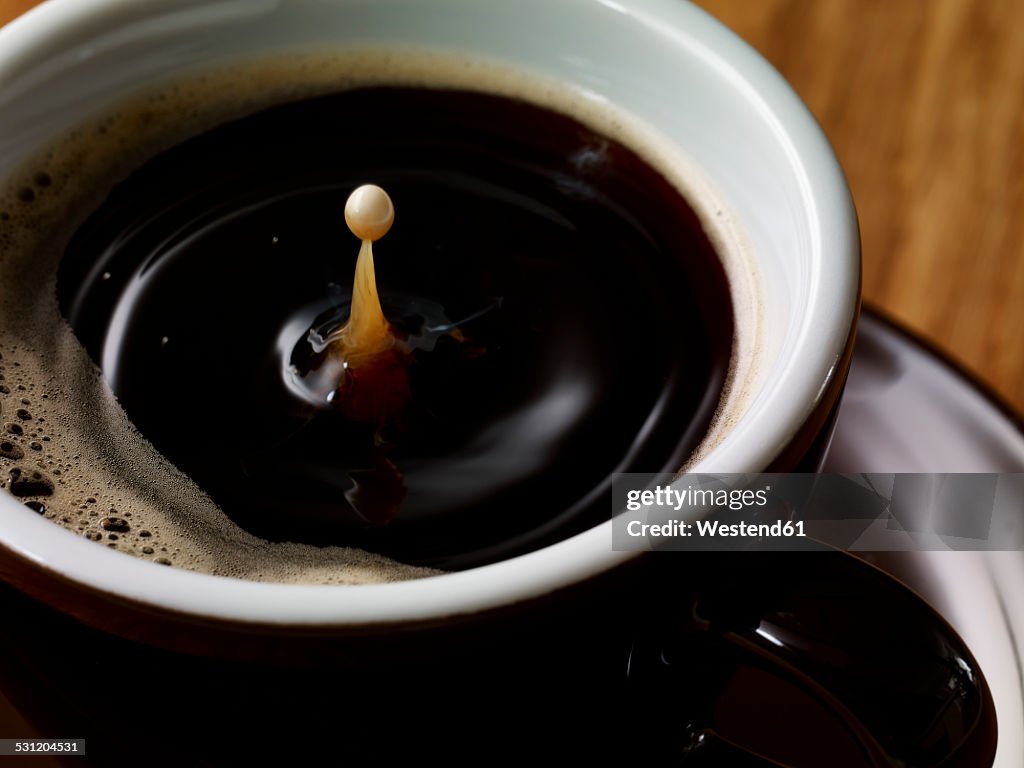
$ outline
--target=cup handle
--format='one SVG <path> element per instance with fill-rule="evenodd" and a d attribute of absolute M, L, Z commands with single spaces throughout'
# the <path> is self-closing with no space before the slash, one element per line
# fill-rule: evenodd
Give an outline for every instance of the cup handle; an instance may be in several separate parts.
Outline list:
<path fill-rule="evenodd" d="M 664 553 L 657 555 L 656 578 L 635 633 L 627 671 L 631 710 L 641 726 L 660 738 L 659 760 L 671 753 L 673 764 L 690 767 L 715 764 L 762 766 L 821 764 L 877 767 L 897 765 L 991 766 L 997 741 L 993 700 L 976 661 L 951 626 L 912 591 L 876 568 L 844 552 L 819 552 Z"/>

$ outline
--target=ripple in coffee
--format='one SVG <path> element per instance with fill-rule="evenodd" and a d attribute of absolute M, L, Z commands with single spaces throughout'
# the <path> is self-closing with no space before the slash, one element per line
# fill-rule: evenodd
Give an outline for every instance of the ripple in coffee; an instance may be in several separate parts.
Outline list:
<path fill-rule="evenodd" d="M 721 251 L 707 234 L 707 223 L 664 171 L 619 134 L 602 131 L 565 101 L 544 104 L 493 88 L 483 75 L 478 88 L 379 83 L 307 95 L 215 125 L 125 169 L 115 185 L 74 216 L 74 227 L 9 248 L 3 269 L 13 277 L 29 263 L 9 254 L 47 251 L 57 276 L 55 295 L 75 339 L 49 315 L 52 293 L 5 295 L 4 316 L 29 311 L 32 338 L 3 335 L 5 388 L 17 377 L 26 404 L 51 417 L 21 419 L 5 436 L 13 449 L 0 457 L 12 492 L 18 482 L 35 482 L 23 496 L 61 524 L 135 555 L 248 578 L 324 581 L 394 578 L 427 572 L 388 563 L 457 570 L 506 558 L 571 536 L 608 518 L 612 473 L 678 469 L 719 429 L 734 353 L 734 301 Z M 370 390 L 372 399 L 401 398 L 368 419 L 308 388 L 324 368 L 324 342 L 349 319 L 358 242 L 344 225 L 343 210 L 351 190 L 368 181 L 385 187 L 395 202 L 395 225 L 374 247 L 379 301 L 402 346 L 402 360 Z M 44 200 L 63 182 L 59 163 L 36 171 L 36 185 L 16 190 L 7 221 L 34 207 L 53 217 Z"/>

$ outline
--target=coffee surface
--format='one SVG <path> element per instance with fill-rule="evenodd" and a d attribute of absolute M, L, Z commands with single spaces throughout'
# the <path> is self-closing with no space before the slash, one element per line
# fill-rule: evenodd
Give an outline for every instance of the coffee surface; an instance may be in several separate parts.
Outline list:
<path fill-rule="evenodd" d="M 0 352 L 3 356 L 4 485 L 43 516 L 111 548 L 189 569 L 256 580 L 343 583 L 410 578 L 489 561 L 544 545 L 607 518 L 602 497 L 611 472 L 642 467 L 668 468 L 706 450 L 729 428 L 738 392 L 733 315 L 751 328 L 742 250 L 729 243 L 729 219 L 683 157 L 646 127 L 557 83 L 453 57 L 360 56 L 278 62 L 157 89 L 86 124 L 40 155 L 0 197 Z M 368 181 L 388 186 L 398 210 L 395 228 L 378 246 L 378 280 L 387 315 L 410 346 L 411 400 L 382 430 L 379 441 L 329 408 L 314 407 L 295 384 L 314 361 L 309 339 L 345 321 L 357 241 L 344 228 L 342 209 L 351 188 Z"/>
<path fill-rule="evenodd" d="M 60 268 L 58 294 L 62 310 L 131 419 L 156 448 L 201 486 L 240 527 L 268 540 L 358 546 L 409 562 L 449 569 L 481 564 L 553 542 L 608 518 L 612 472 L 677 468 L 697 448 L 718 406 L 732 352 L 732 308 L 724 270 L 691 207 L 663 176 L 623 146 L 567 117 L 520 101 L 477 93 L 433 89 L 365 88 L 284 105 L 215 129 L 158 156 L 120 183 L 73 237 Z M 345 197 L 364 180 L 382 184 L 392 196 L 398 213 L 392 232 L 375 244 L 377 275 L 385 314 L 409 346 L 408 379 L 409 401 L 379 428 L 295 391 L 316 360 L 309 333 L 322 337 L 347 318 L 358 243 L 342 222 Z"/>

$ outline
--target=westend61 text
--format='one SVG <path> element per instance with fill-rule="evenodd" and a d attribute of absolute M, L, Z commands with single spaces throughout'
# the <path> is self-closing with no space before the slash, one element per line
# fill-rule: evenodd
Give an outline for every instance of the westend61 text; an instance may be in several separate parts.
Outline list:
<path fill-rule="evenodd" d="M 753 524 L 745 522 L 733 523 L 724 523 L 714 520 L 700 520 L 690 523 L 676 520 L 653 524 L 632 520 L 627 526 L 627 534 L 634 537 L 687 537 L 695 535 L 705 537 L 805 537 L 804 521 L 786 521 L 780 520 L 773 523 L 763 523 Z"/>
<path fill-rule="evenodd" d="M 1020 525 L 1024 502 L 1024 473 L 848 473 L 688 473 L 616 474 L 612 494 L 612 546 L 614 550 L 815 551 L 834 549 L 857 551 L 1024 550 L 1024 526 Z"/>

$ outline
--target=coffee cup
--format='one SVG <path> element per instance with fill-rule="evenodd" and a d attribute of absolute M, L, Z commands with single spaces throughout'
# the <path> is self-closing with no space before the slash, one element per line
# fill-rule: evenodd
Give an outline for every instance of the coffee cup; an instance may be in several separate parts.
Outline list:
<path fill-rule="evenodd" d="M 71 158 L 76 126 L 103 127 L 103 115 L 130 115 L 132 120 L 107 123 L 107 129 L 154 151 L 167 141 L 166 116 L 198 110 L 192 130 L 298 94 L 331 91 L 359 61 L 370 75 L 378 66 L 409 84 L 421 79 L 462 87 L 508 88 L 511 95 L 549 106 L 568 105 L 610 132 L 624 127 L 649 160 L 685 187 L 726 264 L 738 319 L 731 384 L 713 426 L 686 468 L 703 472 L 814 470 L 824 456 L 848 368 L 859 303 L 859 242 L 855 213 L 840 167 L 814 119 L 779 75 L 743 42 L 696 7 L 671 0 L 494 3 L 330 2 L 236 0 L 227 3 L 111 0 L 84 5 L 68 0 L 51 0 L 0 31 L 0 185 L 8 190 L 5 248 L 17 247 L 15 227 L 52 189 L 31 165 L 43 156 Z M 532 551 L 471 569 L 379 584 L 282 584 L 192 572 L 125 555 L 52 523 L 6 492 L 0 494 L 0 558 L 4 580 L 97 626 L 162 643 L 169 627 L 191 627 L 173 642 L 207 648 L 236 631 L 364 635 L 438 625 L 459 625 L 605 577 L 638 556 L 612 550 L 610 521 Z M 116 164 L 122 144 L 109 143 L 104 162 Z M 2 403 L 4 420 L 19 406 L 10 392 Z M 69 162 L 63 175 L 74 183 L 76 166 Z M 147 102 L 149 121 L 133 106 Z"/>

